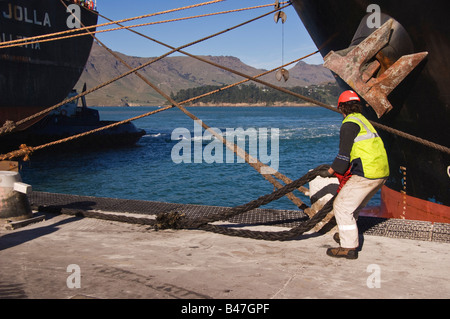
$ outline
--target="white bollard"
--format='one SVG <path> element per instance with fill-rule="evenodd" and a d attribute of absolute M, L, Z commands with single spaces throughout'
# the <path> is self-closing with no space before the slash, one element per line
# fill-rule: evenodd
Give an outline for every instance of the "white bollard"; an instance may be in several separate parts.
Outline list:
<path fill-rule="evenodd" d="M 311 208 L 315 213 L 319 211 L 336 193 L 339 185 L 338 179 L 334 177 L 330 178 L 325 178 L 318 176 L 310 182 L 309 187 L 311 204 Z"/>
<path fill-rule="evenodd" d="M 32 217 L 32 212 L 27 195 L 31 193 L 32 188 L 29 184 L 22 183 L 21 177 L 19 173 L 10 171 L 0 171 L 0 223 L 8 223 L 8 222 L 24 220 Z"/>

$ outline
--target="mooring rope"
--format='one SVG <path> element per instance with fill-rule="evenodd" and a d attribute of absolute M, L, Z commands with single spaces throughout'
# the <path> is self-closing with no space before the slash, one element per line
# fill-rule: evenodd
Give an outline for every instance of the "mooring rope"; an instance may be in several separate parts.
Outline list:
<path fill-rule="evenodd" d="M 212 130 L 209 126 L 202 122 L 202 126 L 223 142 L 223 144 L 243 159 L 260 173 L 266 179 L 276 187 L 281 189 L 282 185 L 269 174 L 263 174 L 261 170 L 268 167 L 264 164 L 257 159 L 251 158 L 248 153 L 241 149 L 235 144 L 229 142 L 221 136 L 217 136 L 216 132 Z M 62 143 L 97 132 L 106 128 L 102 128 L 83 133 L 64 139 L 45 144 L 34 148 L 23 145 L 20 150 L 7 154 L 5 158 L 11 159 L 10 156 L 16 156 L 22 152 L 28 157 L 31 152 L 40 149 Z M 165 98 L 173 105 L 177 107 L 187 115 L 196 121 L 201 120 L 188 111 L 178 103 L 173 100 L 166 94 L 139 73 L 135 73 L 146 83 Z M 92 33 L 89 34 L 97 41 L 111 54 L 119 61 L 131 70 L 133 68 L 111 50 L 103 43 L 96 38 Z M 291 193 L 287 196 L 300 210 L 309 207 Z M 276 171 L 275 175 L 283 180 L 291 181 L 287 177 Z M 307 190 L 303 189 L 301 190 L 305 192 Z"/>
<path fill-rule="evenodd" d="M 268 196 L 261 197 L 260 199 L 251 202 L 245 205 L 234 208 L 218 219 L 221 219 L 247 211 L 253 209 L 277 199 L 291 192 L 296 189 L 291 187 L 297 183 L 292 183 L 290 187 L 286 187 L 280 188 L 281 185 L 279 186 L 280 190 Z M 195 116 L 182 107 L 149 81 L 142 76 L 140 76 L 145 82 L 166 98 L 170 102 L 174 105 L 181 109 L 182 111 L 193 119 L 198 120 Z M 160 216 L 156 227 L 161 229 L 161 218 L 163 218 L 169 216 L 170 219 L 173 215 L 175 219 L 179 219 L 179 215 L 175 216 L 173 212 L 168 214 L 164 214 Z M 132 69 L 129 65 L 100 42 L 103 46 L 121 62 L 129 68 Z M 97 217 L 101 216 L 101 213 L 93 212 L 89 212 L 90 217 Z M 208 227 L 207 221 L 201 219 L 199 226 Z M 121 216 L 114 215 L 109 217 L 109 219 L 120 220 Z M 149 222 L 133 218 L 132 217 L 133 222 L 145 223 Z M 236 151 L 237 146 L 233 144 L 234 151 L 238 154 Z M 204 125 L 205 129 L 210 129 L 208 126 Z M 228 146 L 226 140 L 224 140 L 224 144 Z M 171 224 L 171 222 L 167 223 L 166 221 L 166 226 Z M 303 186 L 304 183 L 303 183 L 296 188 Z M 247 156 L 245 156 L 247 161 L 248 155 L 244 152 Z M 191 225 L 188 227 L 192 227 L 192 223 Z M 218 232 L 218 229 L 214 230 Z"/>
<path fill-rule="evenodd" d="M 179 103 L 180 105 L 186 103 L 190 102 L 196 99 L 213 94 L 232 87 L 262 76 L 275 71 L 280 68 L 282 68 L 297 62 L 315 54 L 319 53 L 319 50 L 316 51 L 296 60 L 290 62 L 279 67 L 262 73 L 256 76 L 249 77 L 241 81 L 213 91 L 204 94 L 187 100 Z M 164 46 L 172 50 L 176 49 L 176 48 L 143 34 L 131 29 L 127 28 L 129 31 L 134 33 L 147 39 Z M 292 182 L 292 180 L 276 171 L 275 176 L 286 184 Z M 289 193 L 288 196 L 299 208 L 304 209 L 305 205 L 299 200 L 294 197 Z M 179 52 L 186 55 L 198 60 L 202 62 L 206 62 L 208 61 L 198 56 L 192 55 L 188 53 L 181 50 L 176 50 Z M 272 180 L 269 180 L 275 187 L 280 188 L 282 185 L 275 180 L 270 179 Z M 214 63 L 213 66 L 227 70 L 229 70 L 218 64 Z M 308 191 L 305 187 L 301 187 L 299 190 L 304 193 Z M 174 104 L 174 101 L 166 97 L 166 98 L 170 103 Z M 107 20 L 112 21 L 112 20 L 104 16 L 99 14 L 103 18 Z M 117 24 L 120 26 L 122 24 Z M 161 95 L 165 96 L 164 94 Z"/>
<path fill-rule="evenodd" d="M 0 130 L 0 135 L 10 132 L 17 126 L 27 122 L 37 117 L 42 116 L 52 110 L 57 108 L 78 98 L 84 96 L 132 73 L 156 61 L 150 61 L 149 63 L 137 68 L 101 85 L 97 87 L 66 100 L 56 105 L 34 115 L 15 123 L 11 121 L 7 121 Z M 386 131 L 435 149 L 450 154 L 450 148 L 398 130 L 374 121 L 370 121 L 373 125 Z M 335 112 L 339 112 L 337 109 L 324 103 L 291 91 L 257 79 L 253 79 L 249 76 L 225 67 L 215 64 L 217 66 L 248 79 L 273 88 L 280 91 L 297 97 L 311 103 L 328 109 Z M 171 52 L 156 59 L 158 60 L 176 51 L 180 52 L 189 56 L 200 59 L 200 58 L 180 50 L 181 49 L 196 43 L 200 42 L 227 31 L 235 28 L 241 25 L 239 25 L 224 31 L 178 48 L 174 48 Z M 267 15 L 289 6 L 287 5 L 262 16 Z M 242 25 L 255 20 L 261 17 L 261 16 L 243 23 Z M 212 64 L 211 61 L 204 60 L 204 62 Z M 110 24 L 117 23 L 115 22 L 110 22 Z M 157 42 L 166 45 L 161 42 Z"/>
<path fill-rule="evenodd" d="M 40 39 L 44 39 L 50 37 L 55 37 L 61 35 L 89 30 L 96 28 L 103 27 L 117 23 L 122 23 L 146 18 L 175 12 L 178 11 L 190 9 L 207 5 L 214 4 L 225 1 L 226 0 L 215 0 L 192 5 L 172 9 L 143 15 L 130 18 L 123 19 L 112 22 L 88 26 L 84 26 L 83 28 L 72 29 L 58 32 L 31 37 L 24 39 L 20 39 L 3 42 L 0 45 L 0 49 L 15 46 L 19 46 L 32 43 L 27 41 L 30 41 Z M 55 40 L 62 39 L 64 38 L 55 38 Z M 85 9 L 97 13 L 84 7 L 83 7 Z M 83 33 L 82 35 L 87 35 L 87 33 Z M 36 43 L 41 41 L 36 41 Z"/>
<path fill-rule="evenodd" d="M 0 160 L 9 160 L 27 155 L 29 155 L 34 152 L 40 150 L 60 144 L 64 143 L 92 134 L 105 130 L 109 129 L 144 118 L 175 107 L 175 105 L 170 105 L 165 107 L 154 110 L 131 118 L 120 121 L 118 121 L 108 125 L 72 136 L 38 146 L 28 146 L 25 148 L 5 154 L 0 155 Z M 211 94 L 217 93 L 226 88 L 229 88 L 251 80 L 247 79 L 246 80 L 240 81 L 225 87 L 221 89 L 215 90 L 189 99 L 184 101 L 179 102 L 178 104 L 182 105 Z M 290 62 L 285 64 L 284 66 L 292 64 L 306 58 L 315 53 L 311 53 L 303 57 Z M 269 73 L 276 71 L 279 67 L 278 67 L 254 76 L 255 78 L 260 77 Z M 292 182 L 292 180 L 287 182 L 287 183 Z"/>
<path fill-rule="evenodd" d="M 255 80 L 261 76 L 259 76 L 254 78 L 226 67 L 220 65 L 211 61 L 209 61 L 198 56 L 193 55 L 181 50 L 176 50 L 183 54 L 209 64 L 243 77 L 247 79 L 241 82 L 243 83 L 252 80 L 259 83 L 273 88 L 284 93 L 292 95 L 318 106 L 325 108 L 334 112 L 340 113 L 336 108 L 316 100 L 294 92 L 284 88 L 270 84 L 266 82 Z M 450 154 L 450 148 L 424 139 L 413 135 L 390 127 L 374 121 L 369 120 L 373 125 L 388 132 L 416 142 L 434 149 Z M 128 28 L 128 30 L 152 41 L 172 49 L 176 49 L 174 47 L 138 32 Z M 111 20 L 99 14 L 103 18 L 110 21 Z M 310 54 L 312 55 L 320 51 L 318 50 Z M 218 91 L 226 89 L 227 87 L 216 90 Z M 207 93 L 206 96 L 213 93 Z M 198 99 L 196 97 L 192 99 Z M 284 182 L 290 182 L 289 180 Z M 285 67 L 282 66 L 278 68 Z M 292 62 L 288 64 L 294 63 Z"/>
<path fill-rule="evenodd" d="M 15 40 L 1 42 L 0 49 L 10 48 L 20 46 L 61 40 L 88 35 L 90 33 L 98 34 L 108 32 L 154 25 L 201 18 L 215 16 L 217 15 L 233 13 L 257 9 L 273 6 L 273 4 L 266 4 L 257 6 L 242 8 L 198 15 L 165 20 L 118 27 L 104 30 L 97 30 L 89 31 L 89 29 L 104 26 L 104 24 L 99 25 L 87 26 L 80 28 L 38 36 Z M 150 14 L 150 15 L 135 17 L 136 18 L 124 19 L 127 21 L 141 19 L 157 14 Z M 111 21 L 107 24 L 119 24 L 125 21 L 121 20 L 119 21 Z M 102 16 L 95 11 L 90 10 L 87 8 L 83 7 L 84 9 L 92 12 L 100 16 Z M 75 34 L 63 36 L 68 33 L 77 33 Z M 224 1 L 226 0 L 219 0 Z"/>
<path fill-rule="evenodd" d="M 257 159 L 251 158 L 248 153 L 238 147 L 236 144 L 228 142 L 226 139 L 219 135 L 208 126 L 202 122 L 202 126 L 222 141 L 224 145 L 234 152 L 237 155 L 244 159 L 248 164 L 254 168 L 277 188 L 281 188 L 282 186 L 279 182 L 274 179 L 271 175 L 262 173 L 261 170 L 265 168 L 267 169 L 267 165 L 263 164 Z M 201 120 L 198 118 L 172 99 L 160 89 L 139 73 L 135 72 L 143 81 L 168 100 L 172 105 L 177 107 L 187 115 L 196 121 Z M 103 128 L 83 133 L 64 139 L 46 144 L 41 146 L 40 149 L 46 147 L 62 143 L 80 137 L 102 130 Z M 97 41 L 111 54 L 119 61 L 127 67 L 127 68 L 132 69 L 132 67 L 100 41 L 91 33 L 89 34 Z M 298 208 L 303 209 L 307 208 L 306 204 L 292 194 L 288 194 L 288 197 Z M 34 150 L 38 149 L 38 147 L 34 148 L 26 147 L 24 144 L 21 148 L 21 152 L 27 152 L 27 156 Z M 276 171 L 275 175 L 281 179 L 288 180 L 287 177 Z M 12 152 L 13 156 L 19 153 Z M 251 161 L 254 160 L 254 163 Z M 60 0 L 64 4 L 64 3 Z"/>

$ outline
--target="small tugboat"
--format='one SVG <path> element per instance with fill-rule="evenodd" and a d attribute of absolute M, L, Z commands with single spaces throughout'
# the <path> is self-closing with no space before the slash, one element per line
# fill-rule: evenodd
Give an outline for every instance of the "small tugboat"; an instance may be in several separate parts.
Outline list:
<path fill-rule="evenodd" d="M 79 106 L 78 99 L 65 104 L 54 110 L 41 120 L 26 130 L 9 135 L 3 140 L 0 136 L 1 151 L 8 151 L 16 149 L 22 144 L 33 146 L 37 146 L 78 134 L 86 132 L 115 123 L 115 121 L 102 121 L 97 110 L 87 107 L 83 96 L 81 106 Z M 142 136 L 146 134 L 145 130 L 139 129 L 132 123 L 126 123 L 111 128 L 105 129 L 57 146 L 58 149 L 72 150 L 79 151 L 77 150 L 120 147 L 134 145 Z M 70 98 L 78 94 L 75 89 L 67 96 Z"/>

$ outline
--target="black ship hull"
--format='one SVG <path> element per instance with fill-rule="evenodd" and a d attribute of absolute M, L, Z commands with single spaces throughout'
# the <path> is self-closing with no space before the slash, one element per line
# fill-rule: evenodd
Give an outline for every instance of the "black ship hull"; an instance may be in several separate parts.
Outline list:
<path fill-rule="evenodd" d="M 332 51 L 344 50 L 363 41 L 355 34 L 364 18 L 371 12 L 367 7 L 372 4 L 378 5 L 383 15 L 395 19 L 406 31 L 407 44 L 400 42 L 392 44 L 397 54 L 402 55 L 401 51 L 428 52 L 428 57 L 387 97 L 394 108 L 379 118 L 372 108 L 364 107 L 364 115 L 369 119 L 432 142 L 448 147 L 450 138 L 448 131 L 450 120 L 450 62 L 448 58 L 450 51 L 450 26 L 447 21 L 447 0 L 437 0 L 426 4 L 422 1 L 358 0 L 293 0 L 293 5 L 323 57 Z M 385 216 L 390 217 L 445 222 L 450 223 L 450 154 L 381 130 L 378 130 L 385 144 L 389 156 L 391 176 L 382 191 L 381 213 Z M 343 90 L 351 87 L 338 77 L 338 82 Z"/>
<path fill-rule="evenodd" d="M 90 35 L 54 41 L 37 43 L 7 48 L 0 48 L 0 122 L 1 126 L 7 120 L 16 121 L 63 101 L 77 82 L 82 72 L 90 53 L 93 41 Z M 77 26 L 72 15 L 59 0 L 7 0 L 0 2 L 0 41 L 4 42 L 69 30 L 83 25 L 88 26 L 97 24 L 97 15 L 93 12 L 74 4 L 70 1 L 63 1 L 68 6 L 72 5 L 77 7 L 76 14 L 79 14 L 81 24 Z"/>

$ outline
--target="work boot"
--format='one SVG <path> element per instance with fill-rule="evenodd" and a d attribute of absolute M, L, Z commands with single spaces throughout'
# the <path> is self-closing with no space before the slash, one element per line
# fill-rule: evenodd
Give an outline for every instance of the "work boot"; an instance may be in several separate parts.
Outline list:
<path fill-rule="evenodd" d="M 353 259 L 357 259 L 358 257 L 358 253 L 356 248 L 346 248 L 339 247 L 335 248 L 328 248 L 326 253 L 327 253 L 328 256 L 340 258 Z"/>
<path fill-rule="evenodd" d="M 339 245 L 340 243 L 340 237 L 338 232 L 334 234 L 333 238 Z"/>

